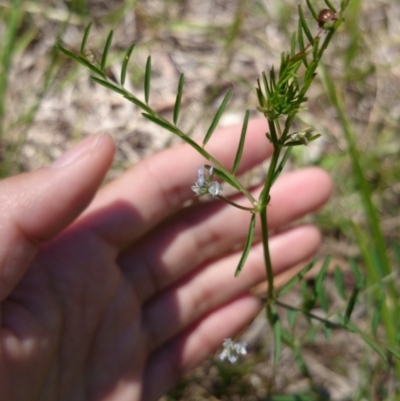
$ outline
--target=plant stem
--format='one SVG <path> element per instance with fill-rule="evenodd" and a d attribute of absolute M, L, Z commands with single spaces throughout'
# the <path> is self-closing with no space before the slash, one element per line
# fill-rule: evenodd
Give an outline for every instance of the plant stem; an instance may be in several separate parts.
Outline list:
<path fill-rule="evenodd" d="M 271 301 L 274 299 L 274 277 L 271 260 L 269 247 L 268 226 L 267 208 L 270 198 L 270 190 L 274 181 L 275 175 L 280 153 L 282 148 L 278 143 L 274 143 L 274 149 L 267 175 L 264 188 L 260 196 L 260 215 L 262 231 L 264 258 L 268 283 L 268 300 Z M 273 121 L 269 121 L 270 128 L 275 127 Z"/>
<path fill-rule="evenodd" d="M 263 238 L 262 242 L 263 246 L 264 260 L 265 264 L 268 283 L 268 290 L 267 299 L 271 302 L 274 298 L 274 278 L 271 261 L 269 247 L 268 231 L 268 227 L 266 207 L 264 206 L 260 212 L 261 225 L 262 229 L 262 238 Z"/>
<path fill-rule="evenodd" d="M 252 213 L 256 212 L 255 211 L 255 209 L 250 207 L 246 207 L 238 204 L 235 202 L 234 202 L 228 198 L 225 197 L 221 195 L 216 196 L 221 200 L 222 200 L 227 203 L 239 209 L 251 212 Z"/>

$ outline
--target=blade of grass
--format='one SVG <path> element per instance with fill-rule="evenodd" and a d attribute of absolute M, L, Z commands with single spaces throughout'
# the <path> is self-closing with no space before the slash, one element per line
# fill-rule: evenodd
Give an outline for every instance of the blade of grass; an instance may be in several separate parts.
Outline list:
<path fill-rule="evenodd" d="M 390 264 L 388 258 L 386 245 L 380 225 L 379 216 L 375 207 L 372 202 L 371 192 L 362 167 L 360 163 L 361 158 L 356 143 L 354 134 L 340 101 L 337 95 L 335 87 L 332 81 L 329 77 L 327 69 L 325 65 L 320 63 L 321 77 L 327 92 L 329 99 L 335 108 L 345 136 L 348 147 L 349 154 L 351 158 L 355 177 L 359 186 L 364 208 L 372 236 L 377 247 L 378 253 L 384 266 L 384 271 L 386 275 L 391 273 Z"/>
<path fill-rule="evenodd" d="M 242 126 L 242 128 L 238 147 L 235 158 L 232 170 L 232 174 L 235 175 L 240 164 L 241 159 L 243 152 L 244 145 L 248 124 L 248 123 L 250 112 L 248 109 L 245 113 L 244 120 Z"/>
<path fill-rule="evenodd" d="M 328 300 L 327 299 L 325 290 L 323 286 L 323 282 L 325 278 L 330 264 L 331 258 L 329 255 L 325 260 L 323 265 L 315 280 L 315 286 L 314 288 L 318 299 L 322 309 L 327 313 L 329 308 Z"/>
<path fill-rule="evenodd" d="M 121 71 L 120 80 L 121 86 L 124 86 L 126 78 L 126 74 L 127 68 L 129 61 L 131 55 L 135 47 L 135 44 L 132 44 L 126 53 L 126 54 L 123 61 Z"/>
<path fill-rule="evenodd" d="M 357 285 L 356 285 L 352 292 L 347 305 L 346 308 L 344 316 L 344 324 L 346 324 L 350 321 L 351 315 L 352 313 L 357 300 L 357 298 L 361 289 L 362 288 Z"/>
<path fill-rule="evenodd" d="M 384 274 L 383 267 L 380 259 L 375 250 L 368 245 L 368 240 L 366 236 L 359 226 L 354 223 L 352 223 L 356 234 L 357 240 L 367 271 L 367 275 L 370 285 L 376 284 L 380 284 Z M 398 315 L 396 307 L 389 308 L 390 302 L 388 297 L 387 302 L 380 300 L 382 294 L 380 292 L 380 287 L 375 287 L 372 292 L 371 299 L 374 305 L 374 311 L 376 304 L 381 304 L 380 308 L 379 317 L 384 323 L 388 338 L 392 338 L 396 345 L 397 332 L 396 328 L 397 316 Z M 393 283 L 389 282 L 389 288 L 393 287 Z M 375 316 L 375 312 L 372 315 Z"/>
<path fill-rule="evenodd" d="M 270 89 L 266 75 L 266 74 L 263 70 L 262 74 L 262 78 L 265 91 L 267 97 L 270 97 L 273 89 L 272 87 Z M 272 85 L 272 81 L 271 84 Z"/>
<path fill-rule="evenodd" d="M 174 125 L 177 125 L 177 123 L 180 111 L 181 105 L 182 96 L 184 81 L 184 76 L 183 72 L 180 76 L 179 82 L 178 85 L 178 89 L 175 103 L 174 107 L 173 118 Z"/>
<path fill-rule="evenodd" d="M 228 102 L 232 94 L 232 90 L 229 90 L 226 94 L 214 117 L 207 132 L 203 141 L 203 147 L 206 145 L 215 130 Z"/>
<path fill-rule="evenodd" d="M 314 40 L 314 39 L 308 27 L 301 5 L 298 5 L 298 9 L 300 21 L 302 28 L 310 44 L 313 44 Z"/>
<path fill-rule="evenodd" d="M 304 42 L 303 31 L 301 23 L 301 21 L 299 18 L 298 23 L 298 27 L 297 34 L 298 44 L 300 51 L 301 52 L 305 52 L 305 47 Z M 308 64 L 307 57 L 303 57 L 302 60 L 303 63 L 306 69 L 308 66 Z"/>
<path fill-rule="evenodd" d="M 265 100 L 260 86 L 260 82 L 257 78 L 257 87 L 255 88 L 256 90 L 257 97 L 259 104 L 264 106 L 265 104 Z"/>
<path fill-rule="evenodd" d="M 270 80 L 271 90 L 274 90 L 277 86 L 275 70 L 274 66 L 273 65 L 270 70 Z M 281 77 L 282 76 L 284 71 L 285 71 L 285 68 L 282 68 L 279 72 L 279 77 Z M 286 65 L 283 63 L 282 62 L 281 67 L 283 67 Z"/>
<path fill-rule="evenodd" d="M 86 28 L 84 32 L 84 33 L 81 44 L 80 50 L 80 54 L 83 55 L 84 55 L 86 49 L 86 45 L 89 35 L 92 25 L 92 23 L 89 23 Z"/>
<path fill-rule="evenodd" d="M 150 55 L 147 59 L 145 73 L 144 87 L 145 101 L 147 105 L 149 101 L 150 88 L 151 74 L 151 57 Z"/>
<path fill-rule="evenodd" d="M 318 14 L 312 5 L 310 1 L 311 0 L 306 0 L 307 5 L 310 11 L 313 16 L 316 22 L 318 19 Z"/>
<path fill-rule="evenodd" d="M 293 58 L 296 53 L 296 32 L 293 32 L 292 35 L 291 40 L 291 44 L 290 57 Z"/>
<path fill-rule="evenodd" d="M 337 290 L 338 294 L 340 295 L 343 300 L 346 300 L 346 297 L 344 283 L 343 274 L 341 270 L 338 266 L 335 266 L 334 271 L 334 277 L 335 283 Z"/>
<path fill-rule="evenodd" d="M 109 51 L 109 50 L 111 46 L 113 35 L 113 31 L 111 30 L 107 38 L 105 46 L 103 52 L 100 67 L 101 65 L 101 70 L 104 71 L 106 64 Z"/>
<path fill-rule="evenodd" d="M 256 214 L 252 212 L 252 216 L 251 216 L 249 228 L 245 245 L 239 262 L 234 275 L 236 277 L 239 275 L 243 268 L 247 258 L 252 246 L 253 242 L 255 228 L 256 218 Z"/>

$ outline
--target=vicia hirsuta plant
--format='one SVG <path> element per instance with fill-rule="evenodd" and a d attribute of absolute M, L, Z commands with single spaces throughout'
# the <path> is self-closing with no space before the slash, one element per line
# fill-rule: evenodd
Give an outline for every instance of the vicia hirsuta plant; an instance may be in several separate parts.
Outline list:
<path fill-rule="evenodd" d="M 242 255 L 235 272 L 235 277 L 240 274 L 252 245 L 257 215 L 261 223 L 265 265 L 268 282 L 268 292 L 266 296 L 266 309 L 268 318 L 275 335 L 275 361 L 279 358 L 281 341 L 292 347 L 301 366 L 302 361 L 297 342 L 281 326 L 275 306 L 283 307 L 294 313 L 299 313 L 322 324 L 328 337 L 332 328 L 342 328 L 357 333 L 383 357 L 388 349 L 381 346 L 371 337 L 364 334 L 350 323 L 350 317 L 360 291 L 364 289 L 364 280 L 360 277 L 341 314 L 335 313 L 334 323 L 329 319 L 328 306 L 322 283 L 328 268 L 328 258 L 317 277 L 315 288 L 299 309 L 282 303 L 279 298 L 302 279 L 313 264 L 308 265 L 279 291 L 274 290 L 274 279 L 269 249 L 268 234 L 267 207 L 271 199 L 270 192 L 274 183 L 282 171 L 294 146 L 304 146 L 321 136 L 309 126 L 297 131 L 291 129 L 296 116 L 307 100 L 307 92 L 314 80 L 319 63 L 333 36 L 344 20 L 343 15 L 351 0 L 341 0 L 338 11 L 329 0 L 324 0 L 326 7 L 317 12 L 310 0 L 306 0 L 309 11 L 314 19 L 314 27 L 311 29 L 300 4 L 298 8 L 299 17 L 297 30 L 292 33 L 290 51 L 282 53 L 279 68 L 271 67 L 268 73 L 264 71 L 256 84 L 256 91 L 258 102 L 257 110 L 264 115 L 268 123 L 269 131 L 266 136 L 272 145 L 273 151 L 267 175 L 260 195 L 257 200 L 240 181 L 237 175 L 245 142 L 250 110 L 245 111 L 239 143 L 233 164 L 230 169 L 221 164 L 205 147 L 213 134 L 233 92 L 227 91 L 209 126 L 200 145 L 180 129 L 178 125 L 184 84 L 184 74 L 180 76 L 173 113 L 172 122 L 157 113 L 150 105 L 151 57 L 147 59 L 144 77 L 144 95 L 141 100 L 125 89 L 125 84 L 128 64 L 135 46 L 134 44 L 128 49 L 124 58 L 118 83 L 109 77 L 106 70 L 107 58 L 111 46 L 113 31 L 109 34 L 100 60 L 88 60 L 86 46 L 91 26 L 86 27 L 79 54 L 75 54 L 59 45 L 62 52 L 86 67 L 94 74 L 91 78 L 100 85 L 120 94 L 141 109 L 144 117 L 182 139 L 191 146 L 209 162 L 199 169 L 192 189 L 197 196 L 210 195 L 250 213 L 250 224 Z M 222 195 L 222 185 L 217 181 L 213 180 L 214 176 L 233 187 L 247 198 L 248 206 L 240 205 Z M 310 312 L 318 300 L 328 318 L 322 318 Z M 339 270 L 335 270 L 335 277 L 338 291 L 343 293 L 343 279 Z M 352 270 L 357 279 L 361 276 L 355 263 Z M 396 350 L 389 350 L 392 354 L 399 356 Z M 239 355 L 245 352 L 240 348 Z"/>

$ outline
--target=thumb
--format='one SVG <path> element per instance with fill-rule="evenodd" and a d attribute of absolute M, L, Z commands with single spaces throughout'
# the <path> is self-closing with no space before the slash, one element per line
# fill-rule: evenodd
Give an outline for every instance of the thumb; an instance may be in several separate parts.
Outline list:
<path fill-rule="evenodd" d="M 101 183 L 112 161 L 114 150 L 112 139 L 106 134 L 90 136 L 69 151 L 49 167 L 40 169 L 36 171 L 22 174 L 0 181 L 0 301 L 4 299 L 14 288 L 28 268 L 37 251 L 39 244 L 53 237 L 70 224 L 87 207 Z"/>

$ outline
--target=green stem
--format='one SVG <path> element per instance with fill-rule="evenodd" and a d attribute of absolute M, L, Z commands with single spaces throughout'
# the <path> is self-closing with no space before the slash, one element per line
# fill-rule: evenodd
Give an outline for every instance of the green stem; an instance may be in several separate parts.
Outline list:
<path fill-rule="evenodd" d="M 264 260 L 265 264 L 268 283 L 268 292 L 267 299 L 271 301 L 274 299 L 274 278 L 271 261 L 269 247 L 268 228 L 267 215 L 266 206 L 260 212 L 261 225 L 262 229 L 262 236 L 263 240 L 262 240 L 264 255 Z"/>
<path fill-rule="evenodd" d="M 222 200 L 227 203 L 239 209 L 251 212 L 251 213 L 255 213 L 255 209 L 253 208 L 243 206 L 236 203 L 229 199 L 221 195 L 216 196 L 221 200 Z"/>
<path fill-rule="evenodd" d="M 340 323 L 335 322 L 335 323 L 330 321 L 329 319 L 323 318 L 319 316 L 314 314 L 311 312 L 285 303 L 278 300 L 276 300 L 275 303 L 278 306 L 280 306 L 288 310 L 289 310 L 301 313 L 306 316 L 312 319 L 320 322 L 324 324 L 328 324 L 333 328 L 339 328 L 346 329 L 346 326 Z"/>
<path fill-rule="evenodd" d="M 264 188 L 260 196 L 260 215 L 262 232 L 264 257 L 265 264 L 268 283 L 268 300 L 272 301 L 274 298 L 274 277 L 269 247 L 268 226 L 267 206 L 270 199 L 270 190 L 273 184 L 280 154 L 282 148 L 278 143 L 274 144 L 274 149 L 265 183 Z M 274 127 L 274 122 L 269 120 L 269 125 Z"/>

